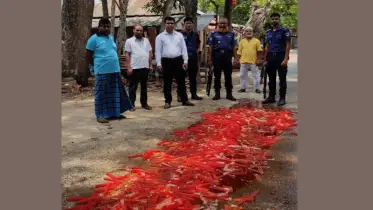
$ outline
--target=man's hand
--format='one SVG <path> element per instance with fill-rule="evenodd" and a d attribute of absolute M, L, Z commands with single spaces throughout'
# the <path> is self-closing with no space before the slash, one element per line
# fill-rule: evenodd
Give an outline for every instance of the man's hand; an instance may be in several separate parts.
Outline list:
<path fill-rule="evenodd" d="M 281 66 L 285 67 L 285 65 L 286 67 L 288 63 L 288 59 L 287 61 L 286 59 L 282 61 Z"/>
<path fill-rule="evenodd" d="M 210 67 L 212 62 L 211 63 L 211 58 L 209 56 L 207 59 L 207 63 L 206 63 L 208 67 Z"/>
<path fill-rule="evenodd" d="M 129 76 L 132 75 L 132 69 L 128 69 L 127 72 L 128 77 Z"/>
<path fill-rule="evenodd" d="M 152 73 L 153 71 L 153 65 L 150 65 L 149 68 L 149 72 Z"/>
<path fill-rule="evenodd" d="M 162 72 L 163 70 L 162 66 L 160 65 L 157 66 L 158 71 Z"/>
<path fill-rule="evenodd" d="M 262 60 L 257 60 L 256 63 L 257 66 L 260 66 L 264 64 L 264 61 Z"/>
<path fill-rule="evenodd" d="M 233 65 L 237 65 L 239 61 L 238 59 L 234 57 L 233 60 Z"/>
<path fill-rule="evenodd" d="M 188 64 L 183 64 L 184 71 L 185 70 L 189 69 L 188 68 Z"/>

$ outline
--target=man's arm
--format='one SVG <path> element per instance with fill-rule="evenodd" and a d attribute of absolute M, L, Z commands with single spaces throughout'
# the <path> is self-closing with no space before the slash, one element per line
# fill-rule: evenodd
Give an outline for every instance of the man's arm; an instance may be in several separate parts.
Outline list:
<path fill-rule="evenodd" d="M 147 49 L 149 53 L 149 67 L 151 71 L 153 68 L 152 62 L 153 60 L 153 55 L 152 48 L 150 42 L 147 38 L 145 38 L 146 44 L 147 42 L 147 47 L 148 47 Z"/>
<path fill-rule="evenodd" d="M 126 63 L 127 70 L 130 72 L 132 71 L 131 64 L 131 53 L 127 51 L 125 51 Z"/>
<path fill-rule="evenodd" d="M 131 64 L 131 46 L 129 40 L 130 39 L 127 39 L 124 46 L 124 50 L 126 59 L 126 63 L 127 71 L 130 72 L 132 71 Z"/>
<path fill-rule="evenodd" d="M 241 40 L 238 45 L 237 55 L 236 59 L 240 59 L 242 54 L 242 40 Z"/>
<path fill-rule="evenodd" d="M 213 36 L 213 32 L 211 32 L 207 40 L 207 45 L 209 45 L 207 53 L 207 64 L 211 64 L 212 53 L 212 49 L 214 48 Z"/>
<path fill-rule="evenodd" d="M 155 55 L 157 66 L 161 66 L 161 54 L 162 50 L 161 37 L 160 38 L 161 34 L 160 34 L 156 37 L 155 50 Z"/>
<path fill-rule="evenodd" d="M 237 57 L 237 52 L 236 48 L 237 44 L 237 41 L 234 35 L 232 38 L 232 43 L 233 57 L 234 58 L 236 59 Z"/>
<path fill-rule="evenodd" d="M 94 62 L 93 58 L 93 54 L 96 47 L 96 40 L 93 36 L 89 38 L 86 45 L 86 61 L 87 59 L 86 66 L 87 64 L 86 69 L 89 69 L 91 71 L 90 66 L 92 66 L 93 69 Z"/>
<path fill-rule="evenodd" d="M 289 59 L 290 50 L 291 46 L 291 40 L 289 31 L 286 30 L 285 33 L 286 46 L 285 55 L 285 60 L 288 61 Z"/>
<path fill-rule="evenodd" d="M 184 40 L 183 36 L 180 32 L 179 37 L 179 38 L 182 44 L 182 55 L 184 62 L 184 64 L 188 64 L 188 53 L 185 41 Z"/>
<path fill-rule="evenodd" d="M 198 53 L 201 43 L 201 41 L 198 33 L 196 33 L 196 37 L 197 41 L 196 40 L 197 44 L 196 49 Z"/>

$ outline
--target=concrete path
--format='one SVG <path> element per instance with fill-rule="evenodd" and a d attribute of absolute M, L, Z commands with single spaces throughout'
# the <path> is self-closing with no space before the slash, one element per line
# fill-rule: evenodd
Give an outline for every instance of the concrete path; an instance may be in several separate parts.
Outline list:
<path fill-rule="evenodd" d="M 113 121 L 108 125 L 103 125 L 96 122 L 94 115 L 93 97 L 81 100 L 66 101 L 62 103 L 61 169 L 61 180 L 63 207 L 70 206 L 65 202 L 66 196 L 90 194 L 93 186 L 102 182 L 106 172 L 117 173 L 122 167 L 142 164 L 134 160 L 129 161 L 126 156 L 155 147 L 158 140 L 168 136 L 170 131 L 186 127 L 201 120 L 199 116 L 190 114 L 194 112 L 206 112 L 213 111 L 218 107 L 230 107 L 235 103 L 224 99 L 226 91 L 222 90 L 222 100 L 213 101 L 205 95 L 205 85 L 201 85 L 199 94 L 204 97 L 203 101 L 193 101 L 198 105 L 194 107 L 181 107 L 176 101 L 171 105 L 175 106 L 167 111 L 162 108 L 164 101 L 162 92 L 149 92 L 149 104 L 155 108 L 151 111 L 147 111 L 140 108 L 134 112 L 125 113 L 128 119 L 117 121 Z M 278 144 L 275 149 L 279 154 L 273 164 L 273 168 L 268 173 L 268 179 L 275 182 L 274 186 L 267 186 L 270 182 L 262 184 L 262 188 L 270 191 L 271 198 L 264 194 L 258 197 L 258 202 L 264 204 L 275 195 L 286 194 L 289 184 L 295 183 L 294 173 L 296 164 L 295 147 L 294 140 L 287 140 Z M 286 108 L 297 109 L 297 51 L 292 51 L 289 64 L 288 95 Z M 251 86 L 248 93 L 237 93 L 239 86 L 239 73 L 235 71 L 233 75 L 234 85 L 234 97 L 239 98 L 253 98 L 261 100 L 264 96 L 252 92 Z M 282 208 L 276 200 L 267 206 L 277 206 L 276 210 L 284 209 L 288 210 L 297 209 L 289 206 Z M 296 188 L 291 188 L 295 193 L 290 193 L 291 201 L 296 203 Z M 279 189 L 274 195 L 271 189 L 273 188 Z M 286 168 L 284 173 L 282 167 Z"/>

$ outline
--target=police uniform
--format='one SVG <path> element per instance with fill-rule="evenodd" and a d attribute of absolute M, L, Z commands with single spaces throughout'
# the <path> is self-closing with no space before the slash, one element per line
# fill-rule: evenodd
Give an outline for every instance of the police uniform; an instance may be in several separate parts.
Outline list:
<path fill-rule="evenodd" d="M 221 73 L 223 70 L 225 81 L 225 86 L 227 93 L 227 98 L 231 98 L 234 99 L 232 95 L 232 91 L 233 87 L 232 82 L 232 63 L 233 51 L 235 48 L 237 43 L 236 41 L 234 32 L 229 30 L 229 31 L 224 33 L 216 31 L 213 31 L 209 36 L 207 44 L 212 46 L 212 60 L 214 67 L 214 87 L 216 95 L 213 99 L 220 99 L 221 79 Z"/>
<path fill-rule="evenodd" d="M 269 98 L 263 102 L 274 102 L 276 93 L 276 71 L 278 72 L 279 78 L 279 86 L 280 100 L 285 100 L 287 85 L 286 79 L 287 73 L 287 66 L 280 66 L 285 57 L 286 52 L 286 44 L 290 39 L 290 35 L 288 30 L 280 26 L 277 30 L 270 29 L 266 31 L 265 43 L 269 43 L 269 47 L 267 50 L 267 55 L 266 59 L 267 63 L 266 71 L 268 75 L 269 80 L 268 84 L 269 88 Z"/>
<path fill-rule="evenodd" d="M 202 99 L 201 97 L 197 96 L 197 81 L 196 81 L 198 69 L 198 49 L 200 44 L 200 40 L 198 35 L 197 33 L 193 31 L 189 34 L 187 31 L 183 31 L 182 33 L 185 41 L 188 53 L 188 74 L 190 85 L 190 90 L 192 98 L 193 99 L 198 99 L 198 100 Z"/>

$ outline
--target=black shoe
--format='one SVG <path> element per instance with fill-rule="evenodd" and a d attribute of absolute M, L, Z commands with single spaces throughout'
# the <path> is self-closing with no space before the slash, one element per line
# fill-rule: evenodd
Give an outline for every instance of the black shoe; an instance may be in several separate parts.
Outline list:
<path fill-rule="evenodd" d="M 200 100 L 204 99 L 196 94 L 195 94 L 193 95 L 192 95 L 191 99 L 196 100 Z"/>
<path fill-rule="evenodd" d="M 219 100 L 220 98 L 220 92 L 216 92 L 214 98 L 213 96 L 212 100 Z"/>
<path fill-rule="evenodd" d="M 254 91 L 259 94 L 262 92 L 261 90 L 257 89 Z"/>
<path fill-rule="evenodd" d="M 247 91 L 245 89 L 241 89 L 237 91 L 240 93 L 243 93 Z"/>
<path fill-rule="evenodd" d="M 165 103 L 164 108 L 165 109 L 169 109 L 171 107 L 170 103 Z"/>
<path fill-rule="evenodd" d="M 184 106 L 194 106 L 196 105 L 188 101 L 184 102 L 181 104 Z"/>
<path fill-rule="evenodd" d="M 283 97 L 281 97 L 280 100 L 279 100 L 277 105 L 280 106 L 284 106 L 286 103 L 285 98 Z"/>
<path fill-rule="evenodd" d="M 181 97 L 178 96 L 177 99 L 178 102 L 182 102 Z"/>
<path fill-rule="evenodd" d="M 262 104 L 266 104 L 275 103 L 276 102 L 274 97 L 269 97 L 265 99 L 262 103 Z"/>
<path fill-rule="evenodd" d="M 231 101 L 236 101 L 236 98 L 233 97 L 232 93 L 227 93 L 226 99 L 227 99 Z"/>
<path fill-rule="evenodd" d="M 143 107 L 142 105 L 142 108 L 148 110 L 152 110 L 152 107 L 148 105 L 144 105 Z"/>

